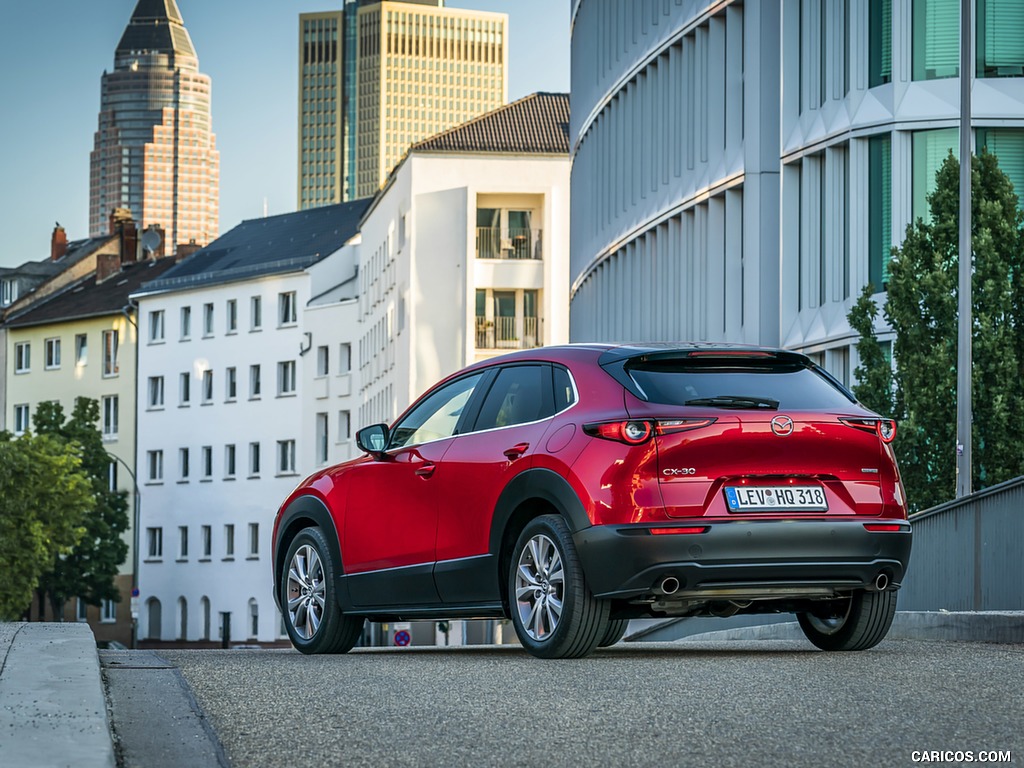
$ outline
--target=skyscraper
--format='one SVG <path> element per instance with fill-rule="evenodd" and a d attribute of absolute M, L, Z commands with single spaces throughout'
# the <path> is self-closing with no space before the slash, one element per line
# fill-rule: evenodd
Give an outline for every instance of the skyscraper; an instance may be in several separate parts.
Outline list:
<path fill-rule="evenodd" d="M 199 72 L 197 55 L 175 0 L 139 0 L 115 52 L 114 71 L 102 74 L 101 105 L 90 164 L 90 235 L 107 234 L 112 210 L 126 207 L 144 228 L 156 223 L 167 232 L 169 252 L 176 244 L 193 240 L 202 245 L 216 238 L 219 224 L 219 157 L 211 127 L 211 79 Z"/>
<path fill-rule="evenodd" d="M 299 79 L 298 199 L 301 209 L 375 194 L 410 145 L 495 108 L 507 102 L 507 14 L 445 8 L 442 0 L 375 1 L 344 0 L 341 11 L 300 15 Z"/>

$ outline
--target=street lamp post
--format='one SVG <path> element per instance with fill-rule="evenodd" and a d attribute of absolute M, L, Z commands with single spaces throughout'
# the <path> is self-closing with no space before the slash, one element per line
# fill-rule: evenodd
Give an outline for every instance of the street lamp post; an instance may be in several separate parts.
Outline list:
<path fill-rule="evenodd" d="M 972 264 L 971 211 L 971 95 L 972 35 L 971 12 L 974 0 L 961 0 L 960 115 L 960 196 L 959 223 L 957 401 L 957 433 L 956 456 L 957 467 L 956 498 L 968 495 L 972 492 Z"/>
<path fill-rule="evenodd" d="M 125 460 L 107 451 L 109 458 L 121 464 L 131 477 L 133 489 L 133 510 L 132 533 L 133 540 L 132 551 L 132 598 L 134 599 L 138 586 L 139 540 L 139 530 L 141 495 L 136 479 L 135 473 Z M 135 650 L 137 642 L 137 613 L 132 610 L 131 615 L 132 628 L 131 633 L 131 648 Z"/>

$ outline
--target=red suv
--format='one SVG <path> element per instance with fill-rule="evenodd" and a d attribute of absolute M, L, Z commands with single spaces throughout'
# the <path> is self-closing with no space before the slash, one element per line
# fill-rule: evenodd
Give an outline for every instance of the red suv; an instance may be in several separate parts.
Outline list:
<path fill-rule="evenodd" d="M 282 505 L 275 520 L 273 563 L 276 595 L 293 645 L 304 653 L 341 653 L 355 646 L 365 618 L 373 621 L 510 617 L 523 646 L 536 657 L 577 658 L 621 639 L 631 618 L 794 612 L 807 638 L 823 650 L 860 650 L 879 644 L 890 627 L 912 544 L 904 493 L 891 445 L 896 425 L 861 406 L 840 383 L 804 355 L 782 350 L 726 345 L 608 345 L 586 344 L 518 352 L 471 366 L 441 381 L 391 425 L 371 425 L 356 433 L 363 457 L 319 471 L 305 480 Z"/>

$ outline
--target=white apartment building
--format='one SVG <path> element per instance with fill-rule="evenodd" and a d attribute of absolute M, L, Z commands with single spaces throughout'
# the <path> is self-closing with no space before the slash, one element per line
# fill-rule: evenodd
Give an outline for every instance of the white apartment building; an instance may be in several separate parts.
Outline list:
<path fill-rule="evenodd" d="M 303 372 L 307 358 L 316 354 L 312 334 L 303 329 L 304 306 L 326 288 L 313 278 L 345 273 L 328 265 L 336 255 L 352 269 L 354 255 L 339 248 L 353 236 L 367 200 L 245 222 L 136 293 L 139 322 L 137 467 L 141 490 L 139 639 L 150 642 L 218 642 L 228 621 L 230 642 L 273 642 L 283 638 L 280 617 L 273 598 L 270 554 L 273 519 L 279 505 L 302 478 L 316 467 L 312 452 L 299 451 L 311 414 L 306 407 Z M 317 344 L 330 335 L 317 333 Z"/>
<path fill-rule="evenodd" d="M 361 332 L 353 359 L 358 362 L 360 406 L 353 430 L 377 422 L 389 422 L 438 379 L 470 363 L 512 350 L 567 342 L 568 337 L 569 161 L 567 148 L 568 96 L 538 92 L 413 146 L 375 199 L 361 224 L 358 312 Z"/>

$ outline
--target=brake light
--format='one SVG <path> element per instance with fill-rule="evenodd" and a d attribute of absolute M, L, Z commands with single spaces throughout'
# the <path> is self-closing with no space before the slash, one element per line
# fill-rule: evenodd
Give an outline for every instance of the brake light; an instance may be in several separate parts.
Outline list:
<path fill-rule="evenodd" d="M 701 527 L 662 527 L 650 529 L 651 534 L 658 535 L 685 534 L 701 534 L 709 530 L 706 525 Z"/>
<path fill-rule="evenodd" d="M 646 442 L 653 434 L 662 435 L 671 434 L 701 428 L 713 424 L 718 418 L 708 418 L 649 420 L 627 420 L 591 423 L 583 425 L 584 432 L 592 436 L 621 442 L 631 445 L 639 445 Z"/>
<path fill-rule="evenodd" d="M 876 433 L 881 441 L 887 444 L 892 442 L 896 435 L 897 426 L 895 421 L 890 419 L 841 417 L 840 421 L 848 426 L 868 431 L 872 431 Z"/>

